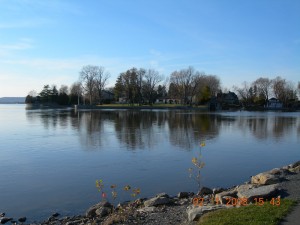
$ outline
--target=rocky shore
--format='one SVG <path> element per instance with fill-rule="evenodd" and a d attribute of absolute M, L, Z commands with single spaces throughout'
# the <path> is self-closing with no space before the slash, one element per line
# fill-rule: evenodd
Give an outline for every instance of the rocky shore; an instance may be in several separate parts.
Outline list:
<path fill-rule="evenodd" d="M 170 196 L 165 193 L 161 193 L 150 199 L 138 199 L 133 202 L 120 204 L 116 207 L 105 201 L 99 203 L 89 208 L 84 215 L 79 215 L 71 217 L 64 217 L 56 213 L 52 215 L 45 221 L 37 223 L 31 223 L 31 225 L 92 225 L 100 224 L 103 225 L 117 224 L 130 225 L 134 224 L 143 225 L 171 224 L 186 225 L 194 225 L 204 213 L 224 208 L 241 207 L 248 204 L 254 204 L 256 199 L 260 198 L 265 200 L 289 198 L 300 201 L 300 193 L 299 189 L 300 183 L 300 161 L 290 165 L 275 169 L 252 176 L 250 181 L 248 181 L 243 184 L 227 189 L 212 189 L 204 187 L 196 194 L 188 192 L 181 192 L 176 196 Z M 0 212 L 0 224 L 28 224 L 25 217 L 15 220 Z"/>

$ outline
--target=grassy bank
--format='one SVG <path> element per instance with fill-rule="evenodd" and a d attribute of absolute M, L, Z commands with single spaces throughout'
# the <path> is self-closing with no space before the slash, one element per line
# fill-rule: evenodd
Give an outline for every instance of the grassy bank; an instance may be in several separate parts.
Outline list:
<path fill-rule="evenodd" d="M 214 224 L 222 225 L 277 225 L 280 221 L 282 219 L 290 212 L 292 208 L 296 203 L 295 201 L 288 199 L 282 199 L 280 206 L 273 206 L 267 202 L 262 206 L 255 205 L 255 204 L 247 206 L 236 208 L 220 210 L 213 212 L 208 213 L 201 217 L 200 222 L 199 220 L 199 225 L 216 225 Z"/>

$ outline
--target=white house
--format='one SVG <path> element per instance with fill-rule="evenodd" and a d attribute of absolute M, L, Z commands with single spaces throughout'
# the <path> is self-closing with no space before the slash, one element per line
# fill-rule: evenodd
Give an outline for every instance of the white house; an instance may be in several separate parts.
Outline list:
<path fill-rule="evenodd" d="M 279 109 L 283 107 L 282 101 L 281 103 L 278 99 L 274 98 L 270 98 L 272 99 L 269 99 L 265 107 L 267 108 L 274 109 Z"/>

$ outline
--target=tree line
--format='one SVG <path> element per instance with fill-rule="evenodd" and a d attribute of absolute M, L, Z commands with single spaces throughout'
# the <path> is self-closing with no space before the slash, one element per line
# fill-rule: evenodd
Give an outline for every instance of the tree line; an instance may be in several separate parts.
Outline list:
<path fill-rule="evenodd" d="M 26 103 L 56 103 L 61 105 L 80 104 L 99 104 L 123 101 L 129 104 L 147 104 L 151 105 L 155 103 L 157 99 L 164 99 L 165 104 L 167 99 L 174 103 L 180 103 L 185 105 L 198 104 L 206 104 L 211 98 L 223 93 L 229 92 L 225 89 L 221 90 L 221 80 L 215 75 L 210 75 L 198 71 L 191 67 L 174 71 L 166 78 L 156 70 L 152 69 L 136 68 L 132 68 L 120 73 L 116 80 L 114 87 L 107 88 L 108 81 L 110 77 L 110 73 L 106 71 L 104 67 L 91 65 L 83 66 L 79 74 L 79 80 L 70 86 L 62 85 L 58 90 L 56 85 L 44 85 L 42 91 L 38 93 L 31 91 L 26 98 Z M 298 100 L 297 91 L 300 96 L 300 81 L 297 87 L 291 82 L 279 77 L 272 79 L 261 77 L 251 83 L 245 82 L 240 86 L 233 86 L 234 91 L 238 94 L 241 103 L 246 106 L 253 105 L 263 105 L 273 96 L 280 100 L 284 105 L 288 105 L 290 102 Z M 107 94 L 113 97 L 107 99 Z"/>
<path fill-rule="evenodd" d="M 300 97 L 300 81 L 297 87 L 290 81 L 289 81 L 279 76 L 273 79 L 265 78 L 261 77 L 252 82 L 253 83 L 243 82 L 242 87 L 233 87 L 238 94 L 242 103 L 246 106 L 257 105 L 262 106 L 266 104 L 270 97 L 274 97 L 284 104 L 282 105 L 287 106 L 298 101 L 297 91 Z"/>

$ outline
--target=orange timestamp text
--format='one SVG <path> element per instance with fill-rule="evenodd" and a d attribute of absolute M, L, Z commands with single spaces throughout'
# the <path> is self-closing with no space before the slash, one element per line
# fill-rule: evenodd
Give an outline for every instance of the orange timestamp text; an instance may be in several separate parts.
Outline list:
<path fill-rule="evenodd" d="M 252 204 L 259 206 L 263 206 L 266 203 L 268 203 L 274 206 L 280 206 L 280 198 L 271 198 L 270 201 L 268 201 L 263 198 L 254 198 L 252 201 L 249 201 L 249 199 L 244 197 L 245 198 L 225 198 L 226 202 L 225 205 L 232 206 L 246 206 L 250 204 L 250 202 L 252 202 Z M 198 197 L 194 197 L 193 200 L 193 205 L 198 206 L 203 206 L 204 202 L 204 198 Z M 216 198 L 214 199 L 210 199 L 217 204 L 217 205 L 222 203 L 221 202 L 220 199 Z"/>

